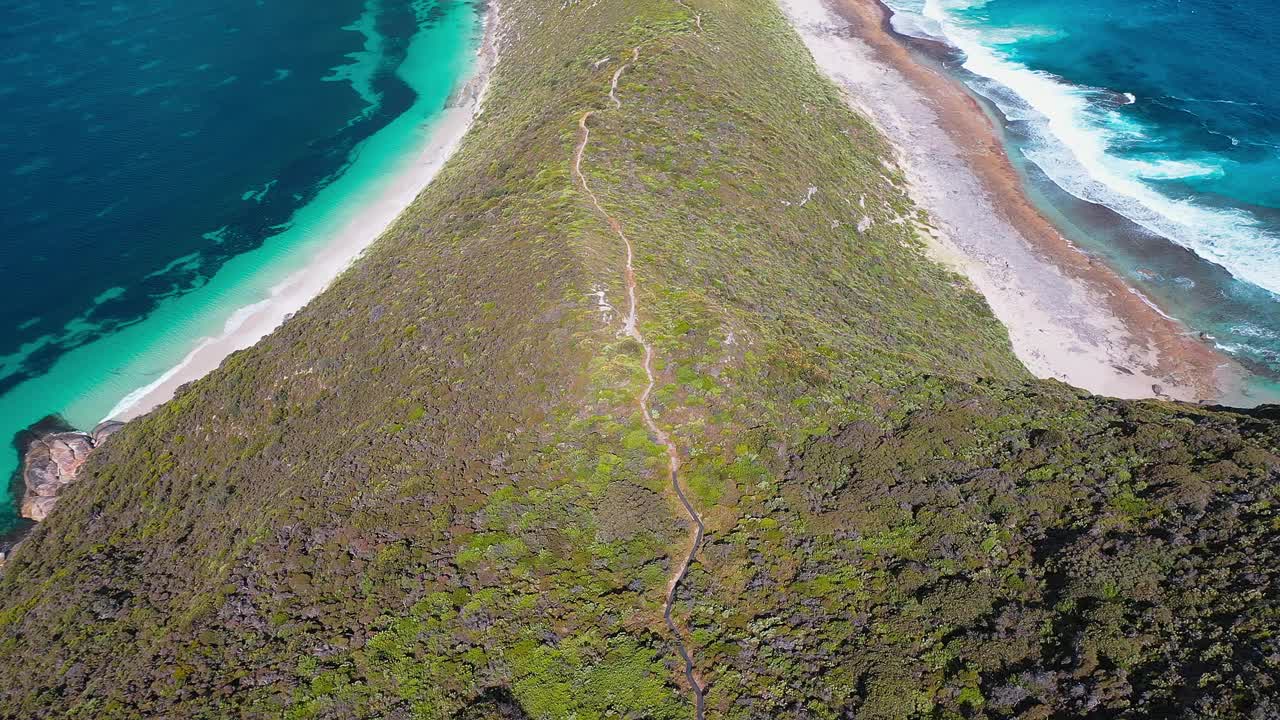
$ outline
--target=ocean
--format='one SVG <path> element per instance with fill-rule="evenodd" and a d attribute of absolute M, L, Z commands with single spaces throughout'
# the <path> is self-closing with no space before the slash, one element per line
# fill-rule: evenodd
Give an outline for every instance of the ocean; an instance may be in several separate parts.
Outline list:
<path fill-rule="evenodd" d="M 0 434 L 9 439 L 51 413 L 84 430 L 122 409 L 208 339 L 232 331 L 250 309 L 271 301 L 282 279 L 301 272 L 364 207 L 376 202 L 406 165 L 416 162 L 434 121 L 472 68 L 481 37 L 480 6 L 459 0 L 232 0 L 165 0 L 61 3 L 37 0 L 0 4 L 0 205 Z M 12 494 L 0 493 L 0 532 L 18 524 Z M 0 446 L 0 477 L 16 477 L 18 452 Z"/>
<path fill-rule="evenodd" d="M 1033 201 L 1073 242 L 1120 272 L 1148 299 L 1254 373 L 1245 400 L 1276 396 L 1280 367 L 1280 89 L 1271 76 L 1280 64 L 1280 15 L 1268 0 L 1074 0 L 1066 4 L 1032 0 L 889 0 L 894 30 L 901 34 L 942 42 L 953 50 L 947 67 L 987 102 L 1001 124 L 1007 149 Z"/>

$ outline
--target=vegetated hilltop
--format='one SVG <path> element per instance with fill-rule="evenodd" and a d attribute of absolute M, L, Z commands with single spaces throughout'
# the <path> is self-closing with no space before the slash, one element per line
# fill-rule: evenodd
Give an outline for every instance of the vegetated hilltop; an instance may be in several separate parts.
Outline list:
<path fill-rule="evenodd" d="M 1108 401 L 1026 376 L 979 295 L 924 256 L 912 209 L 884 142 L 821 76 L 775 6 L 767 0 L 511 0 L 501 6 L 502 56 L 483 115 L 448 168 L 358 266 L 274 334 L 107 442 L 11 561 L 0 583 L 0 715 L 5 717 L 566 718 L 693 718 L 695 700 L 662 613 L 669 581 L 690 547 L 689 521 L 668 485 L 665 454 L 636 404 L 646 384 L 643 346 L 622 332 L 628 305 L 622 230 L 633 245 L 640 329 L 654 353 L 653 414 L 682 457 L 680 478 L 707 527 L 706 541 L 672 608 L 705 695 L 707 717 L 1265 717 L 1277 713 L 1276 423 L 1267 411 L 1228 413 L 1169 403 Z M 587 113 L 581 171 L 607 213 L 599 213 L 572 172 Z"/>

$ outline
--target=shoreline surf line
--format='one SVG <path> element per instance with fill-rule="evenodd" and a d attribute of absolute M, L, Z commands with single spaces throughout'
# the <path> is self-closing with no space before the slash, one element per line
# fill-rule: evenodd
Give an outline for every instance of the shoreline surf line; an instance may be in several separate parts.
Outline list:
<path fill-rule="evenodd" d="M 1187 327 L 1156 312 L 1118 274 L 1078 249 L 1031 203 L 988 114 L 962 84 L 920 58 L 890 26 L 888 8 L 870 0 L 779 0 L 819 66 L 845 92 L 852 106 L 872 121 L 892 143 L 916 204 L 928 210 L 937 232 L 921 233 L 931 246 L 929 254 L 968 278 L 1007 329 L 1015 353 L 1033 375 L 1060 380 L 1098 394 L 1127 398 L 1159 398 L 1218 403 L 1243 403 L 1245 371 L 1233 360 L 1191 337 Z M 928 58 L 944 46 L 932 41 L 911 39 Z"/>
<path fill-rule="evenodd" d="M 1274 293 L 1280 292 L 1280 263 L 1272 250 L 1280 238 L 1254 213 L 1239 204 L 1214 206 L 1194 196 L 1175 198 L 1150 185 L 1149 181 L 1225 177 L 1232 160 L 1201 152 L 1170 149 L 1167 153 L 1135 155 L 1112 151 L 1111 144 L 1133 136 L 1153 139 L 1162 129 L 1136 114 L 1103 113 L 1103 108 L 1135 104 L 1138 97 L 1121 89 L 1081 85 L 1066 77 L 1032 67 L 998 45 L 998 32 L 961 18 L 962 10 L 929 2 L 916 14 L 890 7 L 890 31 L 911 45 L 914 35 L 897 31 L 905 20 L 908 31 L 920 24 L 914 18 L 921 17 L 951 51 L 966 89 L 1005 116 L 1017 118 L 1022 138 L 1020 153 L 1062 191 L 1083 202 L 1105 207 L 1139 228 L 1193 253 L 1203 261 L 1219 266 L 1236 279 Z M 1025 37 L 1037 37 L 1035 29 L 1027 29 Z M 1041 28 L 1050 37 L 1058 31 Z"/>
<path fill-rule="evenodd" d="M 199 379 L 218 367 L 228 355 L 257 343 L 323 291 L 387 231 L 433 179 L 459 146 L 475 118 L 481 114 L 491 75 L 499 59 L 498 42 L 501 9 L 498 3 L 490 3 L 481 18 L 484 38 L 475 52 L 472 66 L 452 92 L 444 109 L 421 131 L 425 141 L 404 158 L 397 174 L 373 201 L 365 203 L 314 254 L 308 262 L 271 287 L 269 297 L 233 311 L 219 335 L 202 338 L 181 361 L 152 382 L 129 393 L 103 418 L 127 421 L 145 414 L 172 398 L 179 387 Z"/>

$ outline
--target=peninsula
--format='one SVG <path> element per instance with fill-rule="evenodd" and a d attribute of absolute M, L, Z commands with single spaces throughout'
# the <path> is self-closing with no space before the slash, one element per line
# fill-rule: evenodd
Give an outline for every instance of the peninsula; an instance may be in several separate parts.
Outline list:
<path fill-rule="evenodd" d="M 466 136 L 398 219 L 346 270 L 275 329 L 98 442 L 0 575 L 0 718 L 690 718 L 1259 718 L 1280 714 L 1280 409 L 1226 407 L 1233 367 L 1054 237 L 1011 188 L 989 124 L 886 33 L 878 6 L 856 0 L 503 0 L 485 5 L 495 64 Z"/>

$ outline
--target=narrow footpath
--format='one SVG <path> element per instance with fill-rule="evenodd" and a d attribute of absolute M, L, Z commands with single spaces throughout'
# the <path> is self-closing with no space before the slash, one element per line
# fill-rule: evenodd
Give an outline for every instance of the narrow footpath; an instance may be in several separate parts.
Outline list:
<path fill-rule="evenodd" d="M 658 444 L 664 447 L 668 460 L 668 469 L 671 486 L 693 525 L 691 548 L 670 579 L 664 602 L 664 619 L 675 640 L 678 652 L 684 664 L 684 673 L 693 693 L 695 702 L 695 720 L 703 720 L 705 708 L 705 688 L 697 677 L 692 656 L 672 615 L 676 594 L 704 540 L 705 528 L 702 519 L 689 500 L 679 480 L 680 458 L 679 451 L 670 436 L 655 422 L 649 402 L 656 381 L 653 367 L 654 349 L 645 339 L 638 327 L 637 285 L 633 266 L 634 250 L 619 221 L 604 209 L 582 172 L 584 154 L 590 138 L 589 121 L 596 111 L 587 111 L 579 118 L 580 138 L 575 152 L 573 169 L 575 179 L 596 210 L 623 243 L 626 257 L 624 273 L 629 305 L 624 324 L 624 333 L 642 346 L 644 353 L 643 366 L 648 381 L 637 402 L 647 428 Z M 618 83 L 623 73 L 639 56 L 639 48 L 634 48 L 630 63 L 621 65 L 612 77 L 608 96 L 617 110 L 623 107 L 617 93 Z"/>

